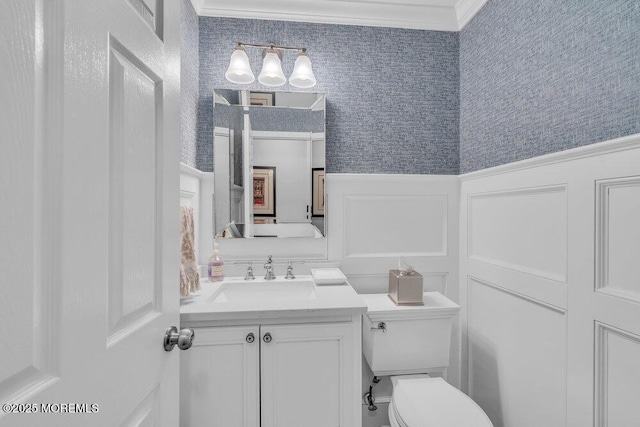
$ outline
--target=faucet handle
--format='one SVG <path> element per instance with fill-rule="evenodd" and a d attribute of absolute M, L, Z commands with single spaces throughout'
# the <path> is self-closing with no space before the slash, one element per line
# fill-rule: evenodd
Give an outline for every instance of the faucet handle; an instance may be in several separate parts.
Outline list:
<path fill-rule="evenodd" d="M 273 271 L 273 267 L 271 263 L 269 262 L 268 262 L 264 264 L 264 269 L 265 267 L 266 271 L 264 279 L 267 280 L 272 280 L 276 278 L 276 277 Z"/>
<path fill-rule="evenodd" d="M 255 276 L 254 275 L 252 266 L 252 262 L 249 262 L 244 280 L 255 280 Z"/>
<path fill-rule="evenodd" d="M 295 274 L 294 276 L 293 270 L 292 261 L 289 261 L 288 264 L 285 279 L 295 279 Z"/>

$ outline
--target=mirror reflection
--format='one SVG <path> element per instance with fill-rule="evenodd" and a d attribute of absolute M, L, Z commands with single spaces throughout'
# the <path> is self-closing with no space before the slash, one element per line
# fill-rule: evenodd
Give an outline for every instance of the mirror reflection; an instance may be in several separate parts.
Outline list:
<path fill-rule="evenodd" d="M 325 237 L 325 192 L 324 188 L 325 166 L 325 95 L 318 93 L 269 92 L 237 91 L 216 89 L 214 93 L 214 118 L 215 224 L 217 238 L 297 237 L 320 238 Z"/>

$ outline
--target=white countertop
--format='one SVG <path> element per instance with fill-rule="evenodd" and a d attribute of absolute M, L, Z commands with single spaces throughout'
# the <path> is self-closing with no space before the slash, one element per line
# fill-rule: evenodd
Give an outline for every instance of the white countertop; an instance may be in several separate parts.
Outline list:
<path fill-rule="evenodd" d="M 360 315 L 367 311 L 367 305 L 363 299 L 348 283 L 340 285 L 317 285 L 313 287 L 313 296 L 307 299 L 301 298 L 287 298 L 287 294 L 280 297 L 276 294 L 271 295 L 267 298 L 250 298 L 221 302 L 213 301 L 215 297 L 223 291 L 225 286 L 238 286 L 249 285 L 257 288 L 263 284 L 267 287 L 273 282 L 258 278 L 250 282 L 245 282 L 241 277 L 230 277 L 221 282 L 212 283 L 205 279 L 201 281 L 201 290 L 181 299 L 180 315 L 182 324 L 194 322 L 200 323 L 210 321 L 249 320 L 260 321 L 286 318 L 327 317 Z M 309 287 L 309 282 L 313 280 L 311 276 L 305 275 L 286 282 L 287 286 L 304 286 L 305 281 Z"/>

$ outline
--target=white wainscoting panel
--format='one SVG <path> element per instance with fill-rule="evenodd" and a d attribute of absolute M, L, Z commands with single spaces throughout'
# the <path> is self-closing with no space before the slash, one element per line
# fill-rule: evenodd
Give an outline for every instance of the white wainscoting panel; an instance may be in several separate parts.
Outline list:
<path fill-rule="evenodd" d="M 640 336 L 596 322 L 596 397 L 595 427 L 631 426 L 640 423 L 640 407 L 637 402 L 640 391 Z"/>
<path fill-rule="evenodd" d="M 180 204 L 186 206 L 193 208 L 194 216 L 196 259 L 199 265 L 206 264 L 213 251 L 213 238 L 214 232 L 213 227 L 214 215 L 213 204 L 214 182 L 214 174 L 210 172 L 204 172 L 181 163 L 180 168 Z"/>
<path fill-rule="evenodd" d="M 350 195 L 344 197 L 344 229 L 348 237 L 355 236 L 359 238 L 345 238 L 344 258 L 395 257 L 400 255 L 421 257 L 432 256 L 447 256 L 447 196 L 409 195 L 387 195 Z M 372 234 L 371 230 L 379 230 Z"/>
<path fill-rule="evenodd" d="M 566 414 L 566 318 L 563 310 L 474 278 L 469 278 L 467 287 L 469 354 L 469 395 L 480 404 L 496 426 L 539 427 L 556 427 L 564 425 Z"/>
<path fill-rule="evenodd" d="M 567 198 L 565 185 L 502 191 L 469 196 L 468 233 L 468 256 L 472 259 L 555 280 L 565 282 L 567 274 Z M 539 250 L 544 247 L 544 251 Z"/>
<path fill-rule="evenodd" d="M 637 396 L 640 392 L 640 262 L 640 134 L 462 175 L 460 205 L 460 278 L 469 285 L 461 287 L 462 385 L 488 413 L 496 427 L 549 426 L 623 426 L 640 425 Z"/>
<path fill-rule="evenodd" d="M 448 275 L 450 281 L 458 281 L 451 274 L 457 273 L 457 261 L 458 181 L 456 176 L 377 175 L 327 174 L 329 259 L 341 262 L 343 271 L 362 287 L 357 290 L 363 293 L 386 293 L 388 282 L 388 271 L 397 267 L 399 256 L 404 255 L 409 263 L 419 272 L 426 275 L 435 274 L 440 284 L 431 286 L 445 288 L 441 277 Z"/>
<path fill-rule="evenodd" d="M 361 293 L 386 293 L 388 288 L 389 269 L 396 269 L 401 255 L 424 277 L 425 290 L 438 290 L 456 301 L 457 297 L 458 245 L 458 179 L 454 176 L 327 174 L 329 260 L 341 263 L 341 267 L 356 290 Z"/>
<path fill-rule="evenodd" d="M 360 293 L 387 293 L 389 280 L 389 270 L 396 269 L 401 255 L 424 277 L 424 291 L 438 291 L 458 303 L 458 260 L 459 182 L 457 176 L 379 175 L 326 174 L 328 223 L 329 260 L 339 264 L 354 288 Z M 457 318 L 453 326 L 451 345 L 450 367 L 447 373 L 447 380 L 456 386 L 460 385 L 460 340 Z M 363 416 L 365 427 L 379 427 L 377 420 L 386 419 L 386 415 L 380 416 Z M 367 385 L 372 375 L 368 367 L 364 366 L 363 375 L 364 381 Z M 378 386 L 380 396 L 391 392 L 383 387 L 386 380 Z M 387 405 L 381 405 L 377 412 L 382 412 Z"/>
<path fill-rule="evenodd" d="M 596 267 L 597 288 L 601 291 L 640 302 L 640 176 L 622 178 L 598 181 L 596 189 L 596 252 L 597 256 Z"/>

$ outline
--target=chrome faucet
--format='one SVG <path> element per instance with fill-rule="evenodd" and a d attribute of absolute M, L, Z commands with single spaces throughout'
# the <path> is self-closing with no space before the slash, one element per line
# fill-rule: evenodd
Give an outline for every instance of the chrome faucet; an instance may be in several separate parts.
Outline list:
<path fill-rule="evenodd" d="M 253 271 L 252 264 L 253 263 L 249 262 L 244 280 L 254 280 L 255 278 Z"/>
<path fill-rule="evenodd" d="M 295 279 L 295 274 L 294 276 L 292 262 L 293 261 L 289 261 L 288 264 L 285 279 Z"/>
<path fill-rule="evenodd" d="M 264 268 L 266 269 L 266 273 L 264 279 L 267 280 L 272 280 L 276 279 L 276 277 L 273 271 L 272 260 L 272 256 L 270 255 L 269 254 L 267 263 L 264 264 Z"/>

